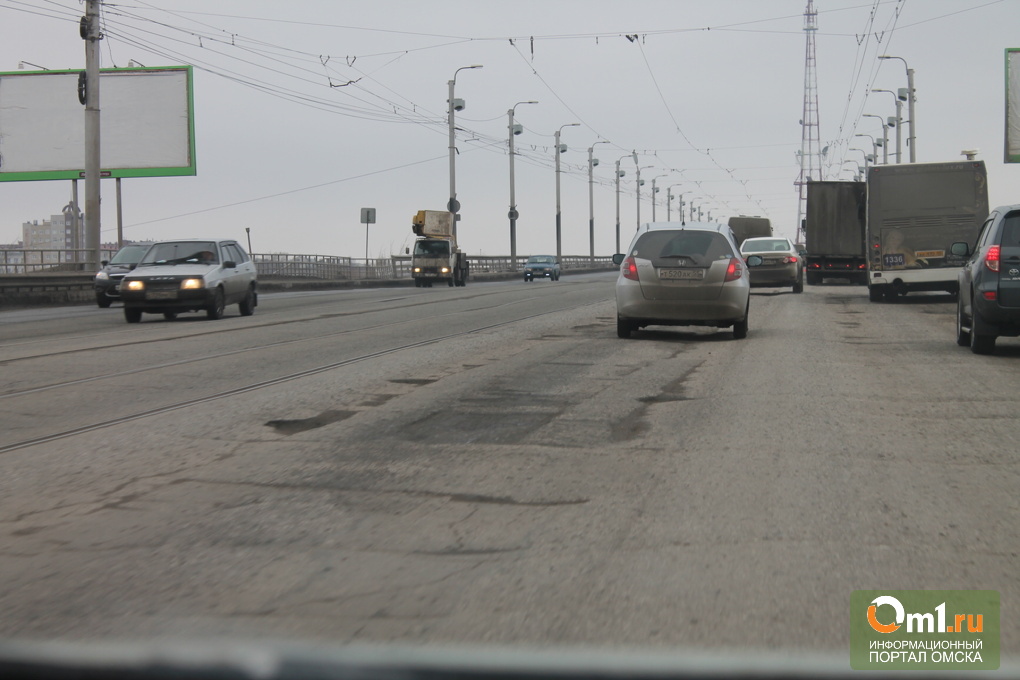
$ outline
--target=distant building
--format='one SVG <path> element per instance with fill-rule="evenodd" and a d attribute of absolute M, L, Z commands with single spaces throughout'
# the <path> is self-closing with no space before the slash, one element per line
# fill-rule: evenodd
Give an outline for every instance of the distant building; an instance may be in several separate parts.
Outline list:
<path fill-rule="evenodd" d="M 74 248 L 74 238 L 70 214 L 51 215 L 50 220 L 26 222 L 22 224 L 23 234 L 23 245 L 24 249 L 57 250 L 62 250 Z"/>

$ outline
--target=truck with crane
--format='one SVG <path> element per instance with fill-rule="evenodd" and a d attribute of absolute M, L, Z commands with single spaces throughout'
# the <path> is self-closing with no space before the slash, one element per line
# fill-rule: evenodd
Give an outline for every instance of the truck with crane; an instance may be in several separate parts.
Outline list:
<path fill-rule="evenodd" d="M 413 250 L 408 249 L 412 256 L 411 265 L 411 273 L 416 287 L 432 287 L 433 283 L 445 281 L 450 287 L 465 287 L 469 272 L 469 265 L 467 254 L 462 252 L 457 244 L 453 228 L 453 214 L 447 211 L 421 210 L 416 213 L 412 220 L 412 232 L 419 237 L 414 243 Z"/>

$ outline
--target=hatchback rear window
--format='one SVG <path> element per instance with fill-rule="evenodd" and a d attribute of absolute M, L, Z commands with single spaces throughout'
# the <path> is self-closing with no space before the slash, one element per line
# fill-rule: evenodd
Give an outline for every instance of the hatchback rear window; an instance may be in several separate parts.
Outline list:
<path fill-rule="evenodd" d="M 656 260 L 664 258 L 688 257 L 696 261 L 709 261 L 733 257 L 732 248 L 726 238 L 718 233 L 696 230 L 664 230 L 648 232 L 640 237 L 634 247 L 632 255 L 643 259 Z"/>
<path fill-rule="evenodd" d="M 1002 231 L 1001 245 L 1010 246 L 1020 246 L 1020 212 L 1009 213 L 1004 219 Z"/>

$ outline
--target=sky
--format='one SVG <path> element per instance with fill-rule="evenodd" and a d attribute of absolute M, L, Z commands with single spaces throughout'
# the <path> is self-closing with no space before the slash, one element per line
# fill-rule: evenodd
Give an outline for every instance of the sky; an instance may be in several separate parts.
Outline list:
<path fill-rule="evenodd" d="M 766 215 L 779 236 L 796 236 L 806 77 L 805 0 L 647 0 L 635 4 L 598 0 L 415 0 L 164 0 L 103 2 L 102 67 L 194 65 L 197 176 L 125 179 L 122 185 L 123 234 L 126 240 L 214 237 L 249 239 L 253 252 L 383 257 L 401 253 L 413 241 L 410 220 L 419 209 L 443 210 L 450 196 L 447 84 L 456 75 L 455 97 L 466 102 L 457 115 L 456 191 L 460 205 L 459 244 L 468 254 L 505 255 L 510 253 L 508 110 L 524 130 L 514 138 L 518 254 L 556 253 L 555 132 L 560 131 L 561 250 L 564 255 L 589 254 L 588 148 L 595 156 L 593 194 L 596 255 L 616 252 L 617 195 L 624 248 L 640 221 L 677 219 L 680 200 L 700 208 L 702 219 L 725 222 L 731 215 Z M 1004 162 L 1004 49 L 1020 46 L 1020 0 L 815 0 L 816 113 L 819 148 L 828 147 L 815 178 L 850 180 L 884 133 L 880 121 L 895 114 L 894 96 L 869 90 L 906 88 L 906 66 L 915 71 L 917 162 L 960 161 L 962 150 L 977 149 L 988 168 L 990 205 L 1020 203 L 1020 168 Z M 0 71 L 84 68 L 84 44 L 77 32 L 84 5 L 77 0 L 0 0 Z M 18 243 L 23 222 L 46 219 L 70 201 L 72 183 L 65 181 L 0 182 L 0 243 Z M 117 240 L 117 218 L 114 182 L 102 181 L 102 242 Z M 367 227 L 359 220 L 364 207 L 376 208 L 377 222 Z M 889 130 L 890 162 L 895 162 L 895 131 Z M 625 173 L 616 191 L 616 162 Z"/>

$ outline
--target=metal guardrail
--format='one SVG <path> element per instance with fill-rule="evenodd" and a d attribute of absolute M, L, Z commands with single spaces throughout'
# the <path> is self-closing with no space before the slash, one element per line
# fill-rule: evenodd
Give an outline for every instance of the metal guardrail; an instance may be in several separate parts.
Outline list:
<path fill-rule="evenodd" d="M 411 278 L 411 257 L 406 255 L 370 259 L 306 254 L 262 254 L 254 253 L 252 257 L 260 277 L 269 278 L 331 280 L 374 280 Z M 97 268 L 89 260 L 90 251 L 83 249 L 74 250 L 0 249 L 0 275 L 53 274 L 68 272 L 91 273 Z M 527 258 L 518 256 L 513 263 L 509 256 L 480 256 L 469 256 L 471 271 L 475 273 L 503 273 L 521 271 Z M 562 256 L 561 270 L 614 268 L 610 257 Z M 102 259 L 110 259 L 116 251 L 103 249 Z"/>

